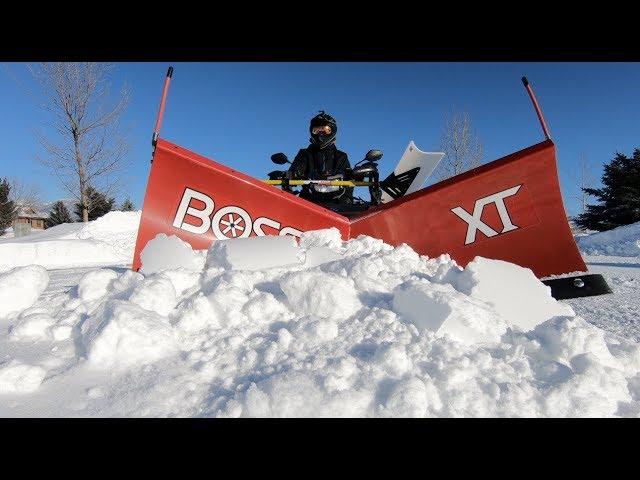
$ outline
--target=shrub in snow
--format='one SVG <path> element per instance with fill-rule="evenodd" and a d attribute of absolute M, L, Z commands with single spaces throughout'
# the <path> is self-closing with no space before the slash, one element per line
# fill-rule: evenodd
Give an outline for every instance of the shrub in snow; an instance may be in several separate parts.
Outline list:
<path fill-rule="evenodd" d="M 41 367 L 24 364 L 13 359 L 9 364 L 0 365 L 0 394 L 31 393 L 39 388 L 46 374 L 46 370 Z"/>
<path fill-rule="evenodd" d="M 63 201 L 56 201 L 53 205 L 50 212 L 48 217 L 45 221 L 45 227 L 50 228 L 54 226 L 66 223 L 72 223 L 73 220 L 69 211 L 67 207 Z"/>
<path fill-rule="evenodd" d="M 0 274 L 0 319 L 7 316 L 12 313 L 21 311 L 33 305 L 48 285 L 49 279 L 48 273 L 43 267 L 36 265 L 31 265 L 23 267 L 17 267 L 6 272 Z"/>

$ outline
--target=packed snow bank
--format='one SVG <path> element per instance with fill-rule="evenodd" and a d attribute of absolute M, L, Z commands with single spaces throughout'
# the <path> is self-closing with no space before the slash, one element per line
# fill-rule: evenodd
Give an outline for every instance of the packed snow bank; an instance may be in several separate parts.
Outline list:
<path fill-rule="evenodd" d="M 577 238 L 577 242 L 580 250 L 587 255 L 597 255 L 628 256 L 633 257 L 640 256 L 640 222 L 620 227 L 607 231 L 592 234 Z"/>
<path fill-rule="evenodd" d="M 111 264 L 131 264 L 141 212 L 126 212 L 114 211 L 88 223 L 77 223 L 63 224 L 22 237 L 0 239 L 0 271 L 19 266 L 34 264 L 42 265 L 46 268 L 65 268 Z"/>
<path fill-rule="evenodd" d="M 36 265 L 32 265 L 24 267 L 18 267 L 10 270 L 4 273 L 0 273 L 0 319 L 6 317 L 12 313 L 22 311 L 34 304 L 35 302 L 48 285 L 49 279 L 47 272 L 43 267 Z"/>
<path fill-rule="evenodd" d="M 59 402 L 57 414 L 124 416 L 357 416 L 623 416 L 640 414 L 640 345 L 612 336 L 576 316 L 570 308 L 550 297 L 549 290 L 526 269 L 504 262 L 478 258 L 462 270 L 446 255 L 429 260 L 405 245 L 394 248 L 379 240 L 364 236 L 343 242 L 337 229 L 305 233 L 297 246 L 291 239 L 254 238 L 216 242 L 207 252 L 194 251 L 170 237 L 159 237 L 147 247 L 142 273 L 104 269 L 86 273 L 76 289 L 36 303 L 11 317 L 12 352 L 24 344 L 67 353 L 64 375 L 42 375 L 38 389 L 39 401 Z M 169 248 L 181 253 L 175 259 L 158 254 Z M 0 414 L 17 414 L 4 407 L 0 391 Z M 23 411 L 34 412 L 31 402 Z M 81 405 L 70 413 L 68 405 Z M 25 406 L 31 397 L 23 393 Z M 8 377 L 22 376 L 19 370 Z"/>

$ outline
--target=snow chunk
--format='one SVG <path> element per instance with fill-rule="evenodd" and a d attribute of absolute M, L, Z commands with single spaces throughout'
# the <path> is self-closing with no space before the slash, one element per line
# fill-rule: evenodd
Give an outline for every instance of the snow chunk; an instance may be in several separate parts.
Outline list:
<path fill-rule="evenodd" d="M 483 303 L 456 291 L 452 286 L 447 284 L 443 285 L 432 283 L 425 279 L 413 279 L 400 285 L 394 290 L 393 307 L 400 314 L 402 319 L 414 324 L 420 330 L 429 330 L 440 336 L 447 335 L 456 340 L 466 344 L 471 344 L 481 342 L 498 342 L 502 334 L 506 332 L 507 325 L 503 319 Z"/>
<path fill-rule="evenodd" d="M 21 363 L 15 359 L 10 362 L 0 367 L 0 394 L 25 393 L 30 393 L 36 391 L 40 386 L 46 374 L 46 370 L 39 366 L 33 366 Z"/>
<path fill-rule="evenodd" d="M 279 283 L 282 290 L 285 294 L 290 306 L 295 312 L 322 318 L 343 319 L 348 318 L 360 309 L 362 305 L 358 298 L 353 280 L 335 274 L 312 270 L 308 271 L 292 272 L 284 275 Z"/>
<path fill-rule="evenodd" d="M 300 264 L 299 253 L 295 237 L 288 235 L 283 236 L 271 236 L 240 238 L 225 240 L 219 240 L 214 242 L 208 252 L 205 268 L 218 267 L 230 270 L 257 270 L 295 265 Z"/>
<path fill-rule="evenodd" d="M 22 311 L 33 305 L 48 285 L 49 281 L 49 275 L 43 267 L 36 265 L 30 265 L 23 267 L 17 267 L 12 269 L 7 272 L 0 274 L 0 318 L 6 317 L 10 314 Z"/>
<path fill-rule="evenodd" d="M 300 238 L 300 248 L 307 249 L 317 247 L 322 247 L 330 249 L 337 252 L 341 250 L 343 246 L 343 243 L 340 232 L 337 228 L 333 227 L 327 229 L 315 230 L 303 232 Z"/>
<path fill-rule="evenodd" d="M 477 257 L 461 272 L 451 271 L 449 276 L 444 279 L 449 280 L 460 292 L 487 303 L 495 309 L 510 325 L 518 327 L 524 331 L 528 331 L 555 316 L 574 315 L 572 308 L 567 304 L 556 301 L 551 295 L 551 289 L 540 281 L 531 270 L 505 261 Z"/>
<path fill-rule="evenodd" d="M 313 378 L 303 373 L 296 372 L 291 374 L 285 373 L 273 376 L 258 384 L 251 384 L 244 397 L 244 415 L 252 417 L 310 417 L 315 416 L 322 402 L 323 396 L 322 389 L 314 382 Z"/>
<path fill-rule="evenodd" d="M 204 256 L 193 250 L 191 245 L 174 235 L 168 236 L 164 233 L 160 233 L 146 244 L 140 255 L 142 265 L 141 272 L 148 274 L 158 272 L 164 270 L 174 270 L 180 268 L 191 270 L 201 271 L 204 265 Z"/>
<path fill-rule="evenodd" d="M 601 364 L 616 368 L 622 368 L 620 363 L 613 357 L 607 345 L 604 331 L 590 324 L 579 317 L 556 317 L 536 327 L 530 336 L 539 342 L 541 346 L 541 354 L 549 359 L 569 365 L 576 356 L 588 353 L 598 359 Z"/>
<path fill-rule="evenodd" d="M 11 330 L 10 339 L 13 341 L 38 340 L 47 340 L 50 336 L 49 330 L 51 326 L 55 324 L 55 320 L 49 315 L 45 313 L 34 313 L 20 318 L 18 322 Z"/>
<path fill-rule="evenodd" d="M 128 300 L 134 304 L 163 316 L 167 316 L 174 308 L 177 302 L 177 297 L 175 288 L 171 280 L 163 274 L 158 274 L 147 278 L 136 286 Z"/>
<path fill-rule="evenodd" d="M 381 413 L 385 416 L 408 418 L 424 417 L 429 415 L 427 415 L 430 408 L 440 409 L 441 403 L 437 390 L 431 384 L 427 384 L 419 378 L 411 377 L 399 381 L 394 385 L 386 401 Z"/>
<path fill-rule="evenodd" d="M 92 270 L 83 276 L 78 285 L 78 295 L 81 300 L 85 302 L 93 301 L 99 299 L 107 294 L 110 283 L 119 276 L 116 271 L 108 269 Z"/>
<path fill-rule="evenodd" d="M 139 307 L 131 303 L 113 299 L 108 305 L 104 313 L 91 318 L 82 326 L 82 338 L 91 365 L 101 368 L 122 367 L 130 367 L 152 363 L 166 357 L 173 355 L 178 351 L 177 342 L 173 331 L 168 321 L 156 313 Z"/>

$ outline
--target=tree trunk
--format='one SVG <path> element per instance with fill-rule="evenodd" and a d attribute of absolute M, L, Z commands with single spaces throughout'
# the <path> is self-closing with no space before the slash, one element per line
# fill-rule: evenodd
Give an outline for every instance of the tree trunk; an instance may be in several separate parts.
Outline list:
<path fill-rule="evenodd" d="M 82 221 L 86 223 L 89 221 L 89 211 L 87 191 L 87 184 L 85 167 L 82 161 L 82 157 L 79 146 L 79 138 L 75 126 L 73 128 L 73 135 L 77 168 L 80 186 L 80 191 L 82 210 Z"/>

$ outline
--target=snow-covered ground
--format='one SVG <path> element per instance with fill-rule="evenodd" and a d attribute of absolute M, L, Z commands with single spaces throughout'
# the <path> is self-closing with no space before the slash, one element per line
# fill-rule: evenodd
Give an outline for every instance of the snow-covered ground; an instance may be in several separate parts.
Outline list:
<path fill-rule="evenodd" d="M 604 274 L 616 294 L 557 303 L 530 271 L 505 262 L 477 259 L 462 270 L 446 256 L 428 260 L 405 246 L 393 248 L 368 236 L 342 243 L 336 230 L 306 233 L 299 245 L 290 237 L 264 237 L 217 242 L 209 251 L 196 252 L 175 237 L 158 236 L 143 253 L 143 274 L 125 268 L 132 255 L 139 214 L 115 212 L 78 229 L 77 224 L 55 227 L 30 240 L 0 241 L 0 331 L 0 416 L 569 416 L 640 416 L 640 299 L 640 255 L 613 243 L 629 241 L 627 235 L 599 233 L 597 243 L 624 257 L 585 256 L 591 271 Z M 100 256 L 100 269 L 92 252 L 108 251 L 114 260 Z M 75 249 L 84 240 L 94 246 Z"/>
<path fill-rule="evenodd" d="M 34 231 L 31 235 L 15 238 L 11 236 L 0 238 L 0 271 L 19 266 L 37 264 L 49 268 L 64 268 L 109 265 L 125 265 L 130 264 L 141 212 L 124 212 L 114 211 L 88 224 L 80 223 L 63 224 L 41 231 Z"/>

